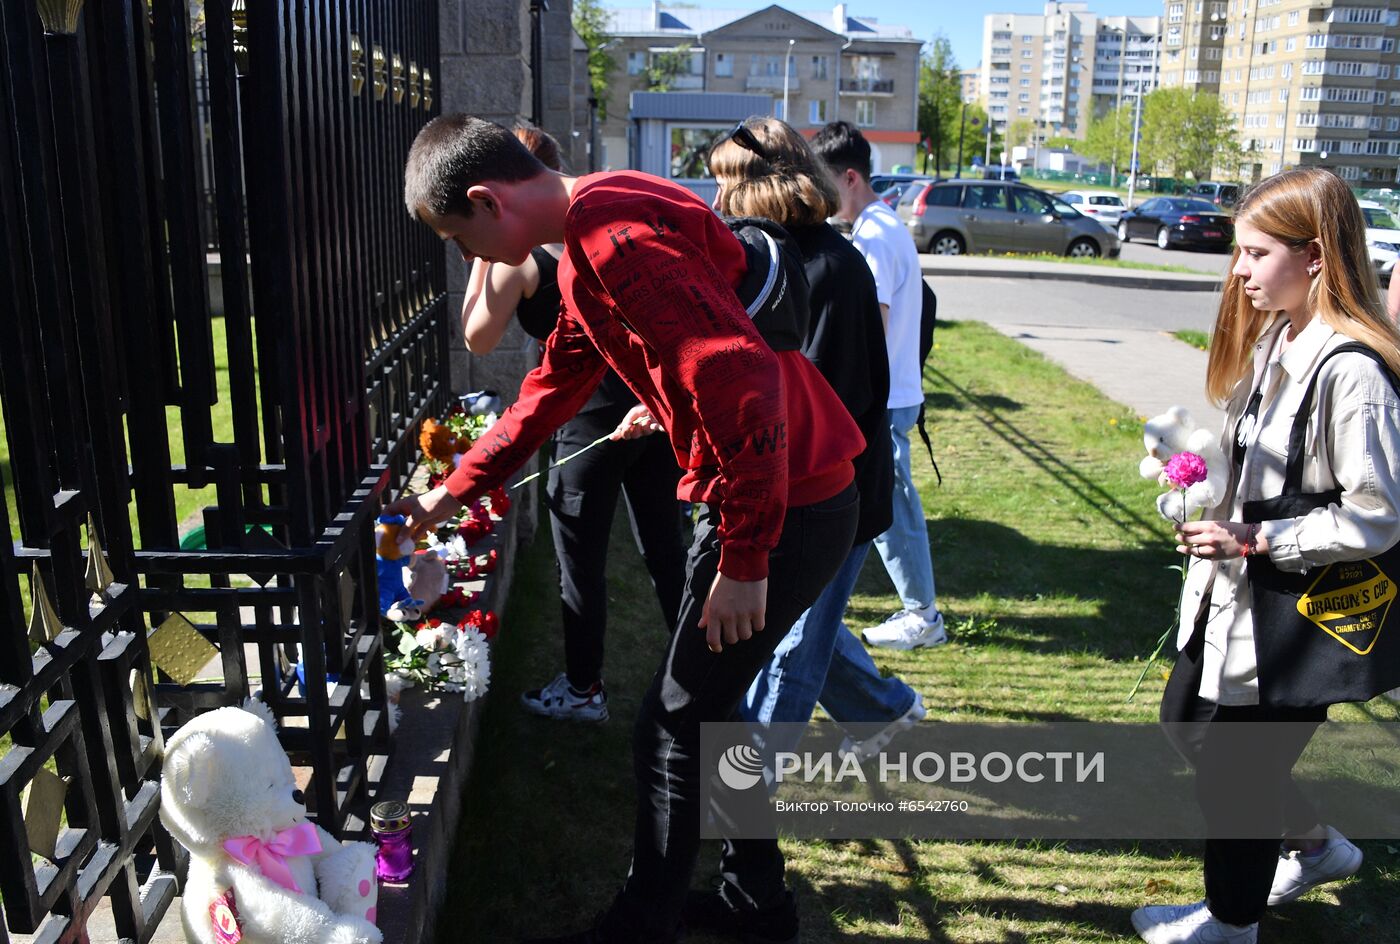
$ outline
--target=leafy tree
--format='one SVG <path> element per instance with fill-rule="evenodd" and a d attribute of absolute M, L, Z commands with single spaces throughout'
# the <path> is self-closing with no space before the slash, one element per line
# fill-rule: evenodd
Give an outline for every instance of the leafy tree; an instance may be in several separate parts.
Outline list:
<path fill-rule="evenodd" d="M 1021 146 L 1029 146 L 1032 142 L 1036 129 L 1035 123 L 1028 118 L 1018 117 L 1008 123 L 1005 134 L 1006 148 L 1009 152 L 1012 147 Z"/>
<path fill-rule="evenodd" d="M 602 5 L 601 0 L 574 0 L 572 11 L 572 25 L 588 49 L 587 64 L 591 94 L 598 102 L 598 115 L 600 120 L 607 118 L 610 76 L 617 66 L 608 48 L 612 37 L 607 31 L 611 15 Z"/>
<path fill-rule="evenodd" d="M 928 50 L 921 56 L 919 76 L 918 128 L 922 141 L 932 142 L 935 162 L 938 168 L 949 167 L 956 161 L 957 139 L 962 106 L 959 69 L 949 39 L 941 34 L 934 38 Z"/>
<path fill-rule="evenodd" d="M 689 43 L 682 43 L 673 49 L 655 54 L 646 73 L 649 91 L 669 91 L 676 79 L 680 76 L 689 74 L 691 62 L 691 48 Z"/>
<path fill-rule="evenodd" d="M 1150 142 L 1150 149 L 1159 164 L 1164 165 L 1175 178 L 1183 178 L 1188 174 L 1199 180 L 1208 178 L 1213 167 L 1234 168 L 1244 160 L 1246 153 L 1235 129 L 1233 117 L 1217 96 L 1191 92 L 1183 88 L 1157 89 L 1143 100 L 1143 139 Z"/>
<path fill-rule="evenodd" d="M 1100 163 L 1117 167 L 1120 172 L 1126 170 L 1131 164 L 1134 113 L 1134 102 L 1124 102 L 1120 107 L 1092 120 L 1086 130 L 1085 140 L 1077 146 L 1081 154 Z M 1142 169 L 1154 166 L 1148 142 L 1144 140 L 1139 143 L 1139 161 Z"/>

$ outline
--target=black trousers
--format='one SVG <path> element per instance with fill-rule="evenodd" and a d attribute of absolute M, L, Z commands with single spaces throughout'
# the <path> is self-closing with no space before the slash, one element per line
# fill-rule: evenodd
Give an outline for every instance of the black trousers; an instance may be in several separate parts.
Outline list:
<path fill-rule="evenodd" d="M 787 510 L 779 543 L 770 554 L 765 628 L 748 640 L 711 652 L 697 623 L 717 571 L 719 548 L 717 513 L 706 506 L 698 520 L 688 562 L 686 587 L 676 632 L 642 703 L 634 731 L 633 752 L 638 798 L 633 859 L 627 880 L 603 926 L 611 939 L 665 943 L 673 940 L 698 855 L 701 821 L 700 789 L 703 772 L 699 762 L 701 725 L 706 722 L 738 721 L 737 708 L 749 685 L 796 620 L 816 599 L 849 553 L 858 517 L 858 492 L 853 485 L 829 500 Z M 745 890 L 760 906 L 779 899 L 783 892 L 783 862 L 776 841 L 743 844 Z M 749 790 L 766 803 L 765 791 Z"/>
<path fill-rule="evenodd" d="M 606 558 L 613 520 L 620 492 L 627 503 L 634 538 L 649 572 L 669 633 L 679 610 L 685 580 L 686 550 L 676 489 L 681 474 L 667 436 L 656 434 L 629 441 L 602 443 L 549 473 L 547 499 L 560 580 L 566 671 L 570 684 L 583 691 L 601 679 L 607 618 Z M 560 428 L 555 438 L 555 459 L 569 455 L 615 429 L 629 408 L 625 405 L 581 414 Z"/>
<path fill-rule="evenodd" d="M 1326 708 L 1284 709 L 1261 706 L 1224 706 L 1201 698 L 1198 694 L 1203 673 L 1204 625 L 1200 624 L 1179 656 L 1163 695 L 1160 714 L 1168 739 L 1196 771 L 1195 792 L 1207 824 L 1204 860 L 1206 899 L 1212 915 L 1230 924 L 1245 925 L 1257 922 L 1265 911 L 1283 836 L 1307 831 L 1318 824 L 1317 812 L 1293 782 L 1291 771 L 1318 726 L 1326 720 Z M 1285 722 L 1263 736 L 1248 723 Z"/>

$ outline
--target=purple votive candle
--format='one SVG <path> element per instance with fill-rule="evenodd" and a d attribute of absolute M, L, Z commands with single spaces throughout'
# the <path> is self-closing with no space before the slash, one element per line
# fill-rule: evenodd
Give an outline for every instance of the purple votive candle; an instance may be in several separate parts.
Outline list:
<path fill-rule="evenodd" d="M 412 873 L 414 866 L 411 838 L 411 821 L 407 805 L 400 801 L 384 801 L 373 806 L 370 813 L 372 834 L 378 846 L 376 857 L 376 875 L 379 880 L 389 882 L 404 882 Z"/>

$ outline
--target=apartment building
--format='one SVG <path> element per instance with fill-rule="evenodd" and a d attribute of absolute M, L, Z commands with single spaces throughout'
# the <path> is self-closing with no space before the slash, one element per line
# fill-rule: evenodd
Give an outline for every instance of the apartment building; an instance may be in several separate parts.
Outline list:
<path fill-rule="evenodd" d="M 1031 120 L 1041 136 L 1083 137 L 1091 119 L 1158 86 L 1157 38 L 1161 27 L 1160 17 L 1101 17 L 1090 11 L 1086 2 L 1048 2 L 1041 15 L 989 14 L 984 20 L 981 90 L 990 118 L 1000 133 L 1014 119 Z"/>
<path fill-rule="evenodd" d="M 961 101 L 968 104 L 981 103 L 985 100 L 981 86 L 981 70 L 980 65 L 976 68 L 960 71 L 959 76 L 961 91 Z"/>
<path fill-rule="evenodd" d="M 1254 155 L 1243 176 L 1254 180 L 1297 166 L 1323 164 L 1351 183 L 1385 185 L 1400 180 L 1400 3 L 1395 0 L 1227 0 L 1219 92 L 1222 101 L 1234 113 L 1241 138 Z"/>
<path fill-rule="evenodd" d="M 848 120 L 860 127 L 870 141 L 877 171 L 914 163 L 917 142 L 918 67 L 922 43 L 907 27 L 889 25 L 851 13 L 843 2 L 823 12 L 794 12 L 774 4 L 756 12 L 653 5 L 649 7 L 611 9 L 610 52 L 619 66 L 612 83 L 600 135 L 599 168 L 628 166 L 629 142 L 637 133 L 628 111 L 631 93 L 652 89 L 647 72 L 659 63 L 683 61 L 681 71 L 666 84 L 669 91 L 726 94 L 763 94 L 771 97 L 771 112 L 809 135 L 830 120 Z M 667 126 L 675 154 L 694 154 L 700 141 L 727 129 L 710 122 L 679 118 Z M 705 169 L 689 159 L 672 168 L 676 180 L 692 179 Z"/>
<path fill-rule="evenodd" d="M 1219 90 L 1222 59 L 1230 6 L 1229 0 L 1167 0 L 1165 6 L 1162 65 L 1161 70 L 1163 87 L 1184 87 L 1192 91 L 1203 91 L 1215 95 Z"/>

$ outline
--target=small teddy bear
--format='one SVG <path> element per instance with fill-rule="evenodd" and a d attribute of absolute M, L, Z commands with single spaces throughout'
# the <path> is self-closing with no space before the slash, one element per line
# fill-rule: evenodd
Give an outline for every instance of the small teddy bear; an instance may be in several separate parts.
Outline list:
<path fill-rule="evenodd" d="M 1192 452 L 1205 463 L 1206 477 L 1188 486 L 1183 497 L 1180 489 L 1174 487 L 1157 498 L 1158 512 L 1167 520 L 1181 522 L 1206 509 L 1214 507 L 1223 499 L 1228 483 L 1228 462 L 1219 446 L 1217 434 L 1196 426 L 1189 412 L 1181 406 L 1172 406 L 1165 413 L 1147 420 L 1144 426 L 1144 445 L 1148 454 L 1140 463 L 1139 471 L 1143 478 L 1157 480 L 1162 487 L 1171 485 L 1166 468 L 1175 455 Z"/>
<path fill-rule="evenodd" d="M 170 834 L 191 853 L 180 913 L 187 942 L 199 944 L 382 944 L 382 933 L 376 926 L 375 846 L 362 842 L 341 843 L 309 821 L 286 755 L 275 734 L 275 721 L 268 707 L 251 699 L 243 708 L 225 707 L 200 715 L 183 726 L 166 742 L 161 784 L 161 819 Z"/>
<path fill-rule="evenodd" d="M 408 588 L 410 577 L 409 571 L 415 548 L 414 542 L 407 536 L 405 515 L 381 515 L 375 528 L 376 543 L 376 562 L 380 612 L 390 620 L 412 622 L 422 616 L 422 601 L 413 597 Z"/>

